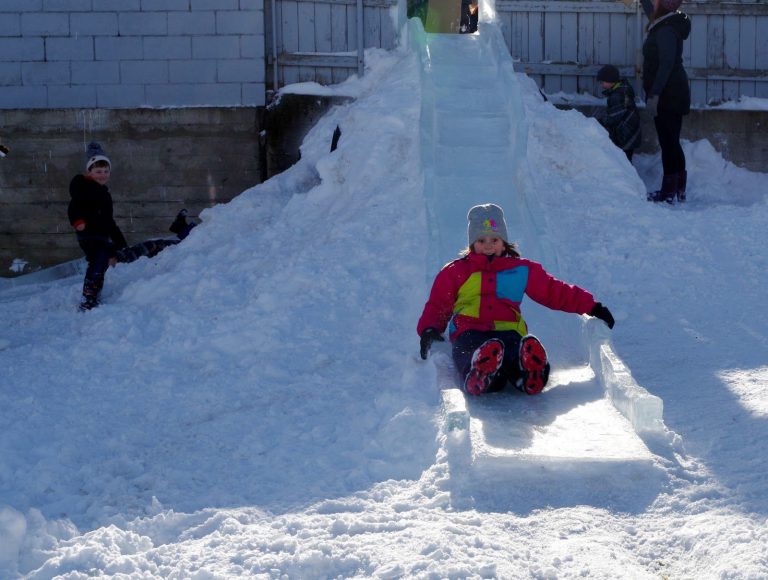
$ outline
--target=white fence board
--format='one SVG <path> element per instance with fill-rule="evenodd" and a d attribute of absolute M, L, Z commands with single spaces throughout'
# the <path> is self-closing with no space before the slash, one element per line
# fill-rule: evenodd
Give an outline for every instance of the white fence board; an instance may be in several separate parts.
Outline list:
<path fill-rule="evenodd" d="M 277 30 L 273 32 L 270 18 L 266 20 L 269 41 L 275 39 L 278 66 L 278 86 L 299 82 L 310 81 L 329 84 L 341 82 L 358 71 L 357 51 L 358 47 L 357 0 L 275 0 Z M 363 46 L 390 49 L 395 47 L 398 34 L 391 12 L 398 9 L 398 0 L 363 0 Z M 272 52 L 271 43 L 268 49 Z"/>
<path fill-rule="evenodd" d="M 365 39 L 364 46 L 365 48 L 376 47 L 381 47 L 381 34 L 380 11 L 378 8 L 365 6 L 364 9 L 364 31 Z"/>

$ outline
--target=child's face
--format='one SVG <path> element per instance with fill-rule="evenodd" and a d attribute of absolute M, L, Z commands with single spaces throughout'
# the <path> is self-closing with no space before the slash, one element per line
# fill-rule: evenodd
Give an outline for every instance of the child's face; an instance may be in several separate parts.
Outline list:
<path fill-rule="evenodd" d="M 109 181 L 111 173 L 111 170 L 109 166 L 93 166 L 87 174 L 89 177 L 101 185 L 105 185 Z"/>
<path fill-rule="evenodd" d="M 475 253 L 490 256 L 500 256 L 504 250 L 504 245 L 501 238 L 493 236 L 482 236 L 473 243 L 473 249 Z"/>
<path fill-rule="evenodd" d="M 610 89 L 613 85 L 614 83 L 609 82 L 605 81 L 601 81 L 601 85 L 604 90 Z"/>

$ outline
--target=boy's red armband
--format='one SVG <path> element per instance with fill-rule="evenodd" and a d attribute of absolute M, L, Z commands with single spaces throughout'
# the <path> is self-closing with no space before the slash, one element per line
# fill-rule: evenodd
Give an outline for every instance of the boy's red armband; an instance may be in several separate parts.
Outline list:
<path fill-rule="evenodd" d="M 79 219 L 72 224 L 75 229 L 79 231 L 83 230 L 84 228 L 86 223 L 84 219 Z"/>

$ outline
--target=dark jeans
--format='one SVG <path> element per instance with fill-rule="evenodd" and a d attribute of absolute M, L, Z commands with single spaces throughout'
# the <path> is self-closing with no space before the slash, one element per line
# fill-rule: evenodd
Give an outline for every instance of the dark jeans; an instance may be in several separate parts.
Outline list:
<path fill-rule="evenodd" d="M 499 391 L 503 389 L 508 381 L 514 383 L 521 375 L 519 364 L 519 347 L 522 337 L 515 331 L 483 331 L 469 330 L 460 334 L 453 344 L 452 351 L 454 363 L 463 381 L 470 372 L 472 353 L 483 343 L 491 338 L 499 339 L 504 345 L 504 356 L 501 368 L 487 392 Z"/>
<path fill-rule="evenodd" d="M 113 243 L 95 239 L 80 239 L 79 244 L 84 253 L 88 264 L 85 275 L 83 287 L 83 295 L 97 297 L 103 287 L 105 273 L 109 265 L 109 260 L 115 253 Z"/>
<path fill-rule="evenodd" d="M 662 162 L 664 175 L 671 175 L 682 171 L 686 169 L 686 162 L 683 150 L 680 141 L 683 115 L 671 113 L 659 113 L 654 120 L 661 151 Z"/>
<path fill-rule="evenodd" d="M 155 256 L 169 246 L 178 244 L 182 239 L 151 239 L 117 251 L 117 259 L 119 263 L 130 263 L 135 261 L 144 256 L 151 258 Z"/>

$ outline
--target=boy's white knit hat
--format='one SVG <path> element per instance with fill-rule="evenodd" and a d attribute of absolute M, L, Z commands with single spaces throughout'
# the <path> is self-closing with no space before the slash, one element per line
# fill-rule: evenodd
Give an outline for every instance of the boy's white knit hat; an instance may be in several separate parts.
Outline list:
<path fill-rule="evenodd" d="M 507 243 L 508 239 L 507 228 L 502 208 L 494 204 L 483 204 L 472 207 L 469 211 L 467 216 L 468 222 L 467 232 L 469 245 L 473 244 L 479 238 L 485 236 L 491 236 L 498 237 Z"/>
<path fill-rule="evenodd" d="M 94 164 L 99 161 L 104 161 L 111 167 L 111 161 L 106 155 L 101 145 L 97 142 L 91 142 L 88 146 L 86 156 L 87 160 L 86 165 L 86 172 L 89 172 Z"/>

